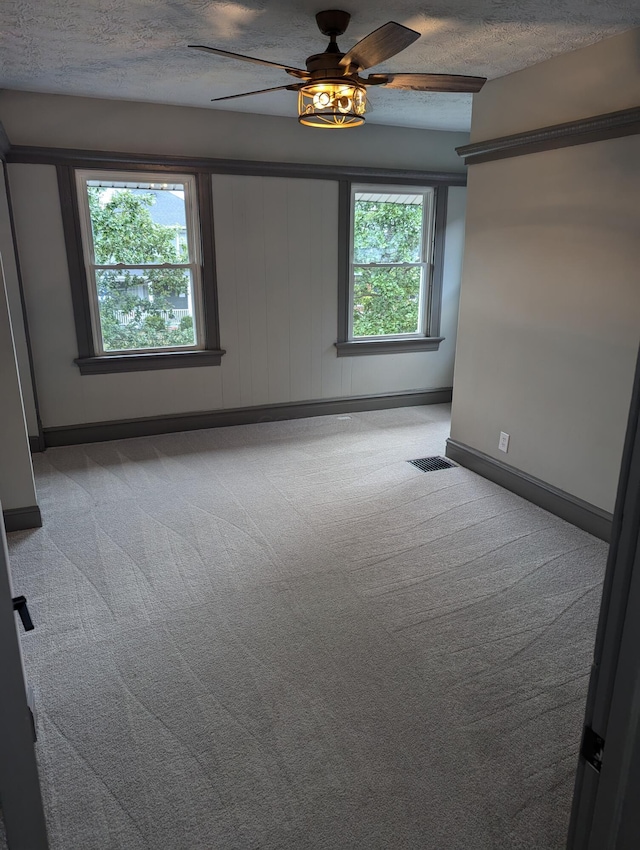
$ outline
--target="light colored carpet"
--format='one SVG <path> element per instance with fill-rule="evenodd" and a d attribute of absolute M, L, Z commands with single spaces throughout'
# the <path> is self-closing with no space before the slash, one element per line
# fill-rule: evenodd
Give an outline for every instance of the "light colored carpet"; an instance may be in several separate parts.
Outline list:
<path fill-rule="evenodd" d="M 37 629 L 23 638 L 28 674 L 40 697 L 40 739 L 37 746 L 53 850 L 296 850 L 306 848 L 410 848 L 436 850 L 563 847 L 607 548 L 603 543 L 462 468 L 423 474 L 405 460 L 445 452 L 449 407 L 429 406 L 202 431 L 52 450 L 34 457 L 45 528 L 9 536 L 16 593 L 26 593 Z"/>

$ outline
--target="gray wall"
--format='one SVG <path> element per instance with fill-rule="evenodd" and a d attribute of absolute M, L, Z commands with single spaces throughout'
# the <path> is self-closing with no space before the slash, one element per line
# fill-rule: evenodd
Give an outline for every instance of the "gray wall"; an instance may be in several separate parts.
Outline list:
<path fill-rule="evenodd" d="M 2 258 L 6 290 L 10 311 L 13 318 L 13 330 L 15 350 L 20 373 L 27 379 L 23 381 L 23 401 L 29 434 L 37 438 L 38 433 L 38 425 L 34 395 L 30 378 L 30 367 L 25 326 L 23 320 L 21 296 L 7 200 L 4 173 L 0 177 L 0 254 Z"/>
<path fill-rule="evenodd" d="M 469 173 L 465 254 L 454 387 L 452 437 L 607 511 L 613 508 L 640 330 L 640 204 L 640 136 L 629 137 L 470 166 Z M 560 57 L 488 84 L 474 103 L 472 138 L 476 141 L 534 128 L 522 105 L 529 102 L 538 127 L 637 105 L 640 84 L 637 31 Z M 497 451 L 500 430 L 512 435 L 508 455 Z M 597 67 L 598 85 L 590 85 Z"/>
<path fill-rule="evenodd" d="M 296 119 L 208 109 L 7 91 L 0 93 L 0 117 L 12 144 L 213 157 L 252 160 L 453 171 L 465 171 L 453 148 L 468 142 L 468 134 L 398 128 L 367 124 L 357 129 L 322 134 L 301 126 Z"/>
<path fill-rule="evenodd" d="M 22 397 L 7 295 L 2 268 L 5 256 L 0 256 L 0 471 L 0 500 L 6 510 L 37 505 Z M 3 172 L 0 169 L 0 245 L 6 245 L 9 225 Z M 11 260 L 10 254 L 6 259 Z"/>
<path fill-rule="evenodd" d="M 44 427 L 335 397 L 439 388 L 452 385 L 464 224 L 465 188 L 450 189 L 445 258 L 442 331 L 446 339 L 439 351 L 345 358 L 336 358 L 337 294 L 338 184 L 332 181 L 214 175 L 214 207 L 222 348 L 227 350 L 221 366 L 82 377 L 73 362 L 77 352 L 55 168 L 47 165 L 9 165 L 14 212 L 29 320 L 41 416 Z M 381 166 L 449 170 L 462 168 L 453 146 L 468 140 L 465 135 L 375 127 L 353 147 L 344 133 L 342 143 L 300 128 L 294 120 L 205 110 L 4 92 L 0 100 L 0 115 L 12 143 L 96 148 L 282 160 L 295 149 L 298 159 L 323 164 L 339 161 Z M 306 147 L 300 147 L 299 132 L 303 132 Z M 220 133 L 220 122 L 232 135 Z"/>
<path fill-rule="evenodd" d="M 478 95 L 474 96 L 471 141 L 475 142 L 638 106 L 640 99 L 638 71 L 638 54 L 640 50 L 640 29 L 634 29 L 584 48 L 564 54 L 521 71 L 490 81 Z"/>

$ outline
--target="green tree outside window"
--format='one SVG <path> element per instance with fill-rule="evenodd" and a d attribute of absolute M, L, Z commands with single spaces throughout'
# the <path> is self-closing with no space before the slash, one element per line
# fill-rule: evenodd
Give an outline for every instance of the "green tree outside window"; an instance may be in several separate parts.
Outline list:
<path fill-rule="evenodd" d="M 401 263 L 418 263 L 422 262 L 423 201 L 413 203 L 366 200 L 366 193 L 357 193 L 354 205 L 353 262 L 353 337 L 380 336 L 419 332 L 421 269 L 419 265 L 406 267 L 394 265 Z M 379 268 L 370 264 L 379 264 Z"/>
<path fill-rule="evenodd" d="M 191 282 L 189 269 L 96 269 L 96 283 L 104 351 L 191 346 L 196 343 L 192 316 L 176 317 L 170 298 L 187 294 Z M 154 223 L 151 212 L 156 197 L 153 193 L 128 189 L 106 189 L 102 187 L 87 186 L 94 248 L 94 260 L 97 265 L 125 264 L 132 265 L 159 263 L 189 263 L 187 246 L 175 226 Z"/>

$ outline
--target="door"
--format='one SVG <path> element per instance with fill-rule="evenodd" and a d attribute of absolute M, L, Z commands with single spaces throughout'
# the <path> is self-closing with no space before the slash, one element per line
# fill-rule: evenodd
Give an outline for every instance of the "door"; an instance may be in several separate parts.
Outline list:
<path fill-rule="evenodd" d="M 16 627 L 16 616 L 13 609 L 12 596 L 5 531 L 0 507 L 0 801 L 9 850 L 47 850 L 48 846 L 42 801 L 34 749 L 32 720 L 27 700 L 20 648 Z"/>
<path fill-rule="evenodd" d="M 568 850 L 636 850 L 640 845 L 640 356 L 636 370 L 613 523 L 612 538 L 606 573 L 585 717 L 585 734 L 577 772 L 568 842 Z"/>

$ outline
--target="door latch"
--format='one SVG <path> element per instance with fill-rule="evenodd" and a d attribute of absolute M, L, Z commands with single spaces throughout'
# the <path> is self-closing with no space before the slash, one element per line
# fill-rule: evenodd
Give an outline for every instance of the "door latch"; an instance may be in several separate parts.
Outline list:
<path fill-rule="evenodd" d="M 19 596 L 12 599 L 13 606 L 13 610 L 18 612 L 24 629 L 25 631 L 29 631 L 35 629 L 27 606 L 27 601 L 25 596 Z"/>
<path fill-rule="evenodd" d="M 581 748 L 581 756 L 599 773 L 601 769 L 604 749 L 604 739 L 597 735 L 590 726 L 584 726 L 583 737 Z"/>

